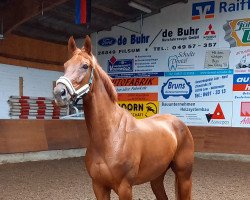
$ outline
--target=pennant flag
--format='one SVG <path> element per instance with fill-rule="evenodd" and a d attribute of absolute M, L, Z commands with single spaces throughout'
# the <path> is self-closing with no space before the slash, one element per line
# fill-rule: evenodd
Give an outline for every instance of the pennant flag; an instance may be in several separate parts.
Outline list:
<path fill-rule="evenodd" d="M 85 24 L 90 22 L 91 14 L 91 0 L 76 0 L 76 24 Z"/>

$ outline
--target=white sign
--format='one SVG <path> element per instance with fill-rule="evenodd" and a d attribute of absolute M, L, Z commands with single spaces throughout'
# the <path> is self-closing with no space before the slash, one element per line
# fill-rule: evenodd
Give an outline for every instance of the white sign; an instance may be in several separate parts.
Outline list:
<path fill-rule="evenodd" d="M 232 122 L 231 121 L 232 111 L 231 106 L 232 108 L 232 103 L 230 102 L 205 102 L 207 103 L 201 102 L 178 102 L 174 101 L 176 102 L 160 102 L 160 113 L 169 113 L 174 115 L 181 119 L 182 121 L 188 125 L 193 126 L 224 126 L 226 127 L 231 126 Z"/>
<path fill-rule="evenodd" d="M 212 69 L 228 69 L 229 67 L 229 59 L 230 51 L 228 50 L 208 50 L 207 52 L 206 50 L 205 65 L 204 63 L 205 68 Z"/>

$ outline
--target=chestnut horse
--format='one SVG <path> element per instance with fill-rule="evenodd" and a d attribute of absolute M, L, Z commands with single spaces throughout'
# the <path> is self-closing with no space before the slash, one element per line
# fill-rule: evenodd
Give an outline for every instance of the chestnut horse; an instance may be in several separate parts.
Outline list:
<path fill-rule="evenodd" d="M 178 200 L 190 200 L 192 184 L 191 176 L 194 159 L 194 146 L 192 136 L 186 125 L 175 116 L 168 114 L 154 116 L 140 120 L 136 119 L 127 111 L 119 106 L 117 102 L 117 94 L 114 86 L 110 78 L 99 65 L 96 60 L 91 51 L 91 40 L 87 35 L 84 45 L 82 49 L 77 48 L 73 37 L 69 38 L 68 49 L 71 56 L 69 60 L 64 64 L 65 72 L 64 76 L 60 77 L 54 90 L 55 100 L 59 106 L 65 106 L 72 100 L 83 97 L 84 110 L 86 123 L 90 140 L 85 157 L 85 161 L 88 172 L 92 179 L 93 189 L 98 200 L 109 200 L 112 188 L 118 195 L 120 200 L 132 200 L 132 186 L 135 185 L 150 182 L 153 192 L 158 200 L 168 199 L 167 195 L 164 188 L 164 177 L 167 170 L 171 168 L 175 174 L 176 178 L 176 196 Z"/>

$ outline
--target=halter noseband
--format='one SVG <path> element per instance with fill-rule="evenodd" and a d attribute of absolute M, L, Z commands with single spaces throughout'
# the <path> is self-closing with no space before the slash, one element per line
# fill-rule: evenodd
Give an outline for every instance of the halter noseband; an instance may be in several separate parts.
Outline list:
<path fill-rule="evenodd" d="M 56 81 L 56 85 L 58 85 L 60 83 L 64 85 L 65 85 L 65 86 L 73 99 L 73 101 L 75 101 L 88 93 L 90 89 L 90 87 L 93 81 L 93 77 L 94 69 L 93 67 L 92 69 L 89 81 L 88 83 L 82 86 L 82 87 L 77 90 L 74 89 L 76 88 L 74 88 L 72 83 L 71 82 L 67 77 L 63 76 L 62 76 Z"/>

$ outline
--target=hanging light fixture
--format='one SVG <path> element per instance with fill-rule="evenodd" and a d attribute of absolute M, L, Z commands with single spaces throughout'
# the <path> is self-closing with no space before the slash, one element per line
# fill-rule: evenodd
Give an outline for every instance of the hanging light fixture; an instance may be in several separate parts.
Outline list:
<path fill-rule="evenodd" d="M 132 1 L 131 1 L 127 4 L 130 6 L 134 8 L 142 11 L 146 13 L 151 13 L 152 11 L 152 10 L 142 5 Z"/>

